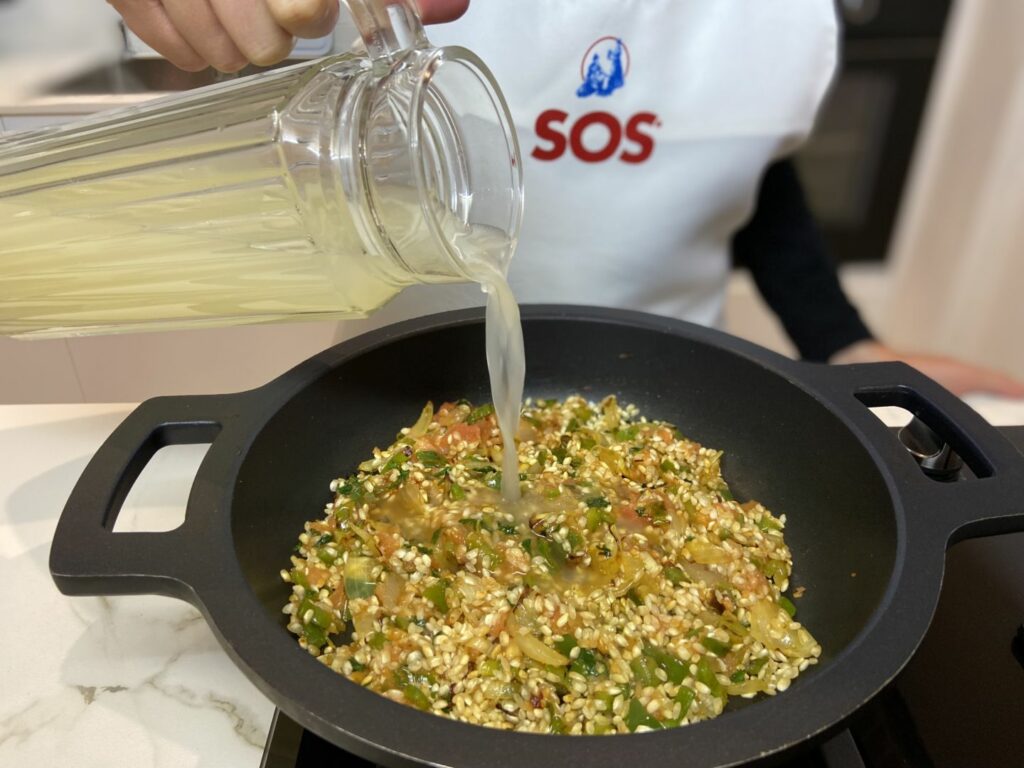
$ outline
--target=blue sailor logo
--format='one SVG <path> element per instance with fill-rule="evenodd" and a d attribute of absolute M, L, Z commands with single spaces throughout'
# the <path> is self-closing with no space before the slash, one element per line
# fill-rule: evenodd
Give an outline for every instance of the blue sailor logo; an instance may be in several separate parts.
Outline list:
<path fill-rule="evenodd" d="M 625 85 L 625 78 L 629 70 L 629 52 L 622 40 L 612 36 L 605 36 L 593 42 L 582 59 L 580 75 L 583 81 L 575 93 L 582 98 L 594 95 L 602 97 L 606 97 Z"/>

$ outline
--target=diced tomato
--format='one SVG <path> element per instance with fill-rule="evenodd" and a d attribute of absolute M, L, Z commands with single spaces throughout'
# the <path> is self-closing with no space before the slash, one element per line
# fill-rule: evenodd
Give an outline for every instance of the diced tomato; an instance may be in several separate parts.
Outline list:
<path fill-rule="evenodd" d="M 478 425 L 470 425 L 463 423 L 456 423 L 449 427 L 446 434 L 442 439 L 442 443 L 445 443 L 447 447 L 463 442 L 470 445 L 478 444 L 481 439 L 481 431 Z"/>
<path fill-rule="evenodd" d="M 637 509 L 635 505 L 619 505 L 615 510 L 618 521 L 624 525 L 637 528 L 643 528 L 645 524 L 644 518 L 638 514 Z"/>
<path fill-rule="evenodd" d="M 345 602 L 346 598 L 343 581 L 331 592 L 331 593 L 328 599 L 331 604 L 334 608 L 340 608 Z"/>
<path fill-rule="evenodd" d="M 385 560 L 390 559 L 393 554 L 402 546 L 403 540 L 401 536 L 397 533 L 389 531 L 379 531 L 376 535 L 376 541 L 379 549 Z"/>
<path fill-rule="evenodd" d="M 329 574 L 327 570 L 314 566 L 309 566 L 307 570 L 307 578 L 310 585 L 315 588 L 318 589 L 326 583 Z"/>

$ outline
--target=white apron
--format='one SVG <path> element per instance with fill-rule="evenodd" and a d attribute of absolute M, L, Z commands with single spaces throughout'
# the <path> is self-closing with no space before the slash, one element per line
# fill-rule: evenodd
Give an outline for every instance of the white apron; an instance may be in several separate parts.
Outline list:
<path fill-rule="evenodd" d="M 427 29 L 432 44 L 468 46 L 490 66 L 510 105 L 524 157 L 525 213 L 520 243 L 510 269 L 510 282 L 519 302 L 586 304 L 637 309 L 711 325 L 720 322 L 729 264 L 729 238 L 751 214 L 761 174 L 772 159 L 792 151 L 808 133 L 837 61 L 837 28 L 832 0 L 474 0 L 462 20 Z M 480 288 L 470 285 L 412 286 L 368 320 L 340 322 L 338 340 L 405 318 L 484 303 Z"/>

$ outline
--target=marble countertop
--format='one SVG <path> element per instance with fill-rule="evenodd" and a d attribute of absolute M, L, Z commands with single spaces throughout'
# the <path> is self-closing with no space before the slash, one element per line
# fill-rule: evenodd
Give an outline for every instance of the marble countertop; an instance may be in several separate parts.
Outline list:
<path fill-rule="evenodd" d="M 134 405 L 47 405 L 43 406 L 0 406 L 0 582 L 7 585 L 0 593 L 5 618 L 0 651 L 0 767 L 49 766 L 159 768 L 259 766 L 274 707 L 231 663 L 196 610 L 185 602 L 154 596 L 68 598 L 57 591 L 48 573 L 50 541 L 64 503 L 89 458 Z M 206 446 L 174 446 L 158 453 L 139 479 L 118 520 L 117 530 L 173 528 L 183 517 L 183 503 Z"/>
<path fill-rule="evenodd" d="M 194 607 L 166 597 L 68 598 L 57 592 L 48 572 L 49 546 L 58 517 L 73 486 L 92 454 L 134 405 L 0 405 L 0 581 L 7 586 L 0 593 L 5 619 L 0 641 L 0 766 L 152 767 L 259 766 L 274 707 L 234 666 Z M 190 483 L 206 446 L 173 446 L 158 453 L 137 481 L 118 519 L 117 530 L 168 530 L 180 523 Z M 1024 403 L 976 398 L 970 402 L 994 424 L 1024 424 Z M 899 423 L 898 411 L 882 414 L 888 423 Z"/>

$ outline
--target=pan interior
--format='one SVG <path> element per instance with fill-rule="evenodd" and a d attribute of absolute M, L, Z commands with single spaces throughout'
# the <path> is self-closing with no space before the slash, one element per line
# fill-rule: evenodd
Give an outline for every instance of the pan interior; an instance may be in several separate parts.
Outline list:
<path fill-rule="evenodd" d="M 724 473 L 738 500 L 758 499 L 776 514 L 787 515 L 786 539 L 795 563 L 792 585 L 807 588 L 797 603 L 799 617 L 823 646 L 822 664 L 809 669 L 793 687 L 825 666 L 858 634 L 880 602 L 895 564 L 897 538 L 893 504 L 879 471 L 861 444 L 827 408 L 784 378 L 753 361 L 713 345 L 651 329 L 595 321 L 534 319 L 525 321 L 528 397 L 563 397 L 576 391 L 595 399 L 614 393 L 622 403 L 635 403 L 647 417 L 673 422 L 690 438 L 725 451 Z M 439 403 L 464 397 L 476 402 L 489 401 L 482 323 L 441 329 L 387 344 L 332 368 L 297 394 L 274 415 L 256 437 L 240 469 L 232 502 L 232 529 L 238 558 L 247 580 L 267 612 L 267 632 L 286 632 L 282 609 L 289 591 L 279 578 L 305 521 L 318 518 L 331 495 L 327 486 L 332 478 L 353 473 L 375 446 L 386 447 L 401 427 L 412 424 L 427 399 Z"/>

